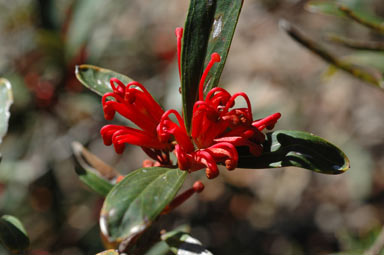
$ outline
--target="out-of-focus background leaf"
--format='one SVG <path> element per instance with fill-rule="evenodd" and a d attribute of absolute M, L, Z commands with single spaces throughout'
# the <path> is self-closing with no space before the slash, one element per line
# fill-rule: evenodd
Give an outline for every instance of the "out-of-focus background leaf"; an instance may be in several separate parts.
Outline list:
<path fill-rule="evenodd" d="M 29 240 L 28 235 L 23 225 L 20 220 L 13 216 L 9 215 L 3 215 L 0 219 L 0 243 L 4 246 L 11 252 L 15 254 L 19 254 L 25 252 L 28 248 L 29 244 Z"/>
<path fill-rule="evenodd" d="M 3 137 L 6 133 L 8 128 L 8 123 L 10 115 L 10 107 L 13 102 L 13 98 L 11 85 L 9 81 L 5 79 L 1 78 L 0 79 L 0 145 Z"/>
<path fill-rule="evenodd" d="M 252 101 L 254 120 L 275 112 L 283 113 L 275 129 L 303 130 L 322 137 L 341 148 L 351 160 L 351 169 L 339 176 L 327 176 L 296 168 L 286 169 L 251 170 L 241 169 L 229 172 L 223 167 L 218 178 L 205 182 L 205 190 L 168 215 L 161 216 L 159 229 L 170 230 L 183 223 L 191 224 L 191 236 L 201 241 L 206 248 L 214 254 L 322 254 L 365 250 L 372 243 L 367 241 L 383 223 L 384 181 L 384 111 L 384 93 L 341 72 L 336 72 L 330 80 L 323 75 L 328 67 L 324 62 L 299 46 L 277 27 L 278 19 L 285 18 L 314 35 L 333 33 L 354 38 L 381 40 L 381 36 L 358 24 L 347 22 L 343 18 L 308 13 L 304 8 L 307 1 L 295 0 L 251 0 L 244 3 L 228 57 L 219 85 L 233 92 L 245 91 Z M 0 74 L 11 82 L 14 97 L 8 131 L 1 145 L 2 161 L 0 167 L 0 213 L 18 216 L 28 230 L 32 250 L 44 250 L 54 254 L 96 254 L 104 250 L 99 235 L 98 220 L 103 198 L 85 187 L 76 174 L 71 147 L 72 141 L 78 141 L 92 152 L 124 175 L 141 167 L 145 155 L 140 148 L 128 146 L 122 156 L 118 156 L 111 147 L 104 146 L 99 133 L 101 127 L 107 123 L 103 118 L 100 97 L 82 86 L 75 76 L 75 65 L 90 64 L 113 70 L 141 82 L 165 109 L 175 108 L 181 111 L 180 86 L 175 55 L 176 51 L 175 27 L 183 25 L 189 1 L 162 0 L 164 1 L 116 0 L 111 5 L 104 1 L 24 0 L 11 1 L 0 0 Z M 384 17 L 384 8 L 381 0 L 353 0 L 354 4 L 379 16 Z M 187 177 L 184 189 L 193 184 L 194 178 L 206 178 L 201 170 Z M 352 52 L 335 45 L 335 52 L 347 57 Z"/>

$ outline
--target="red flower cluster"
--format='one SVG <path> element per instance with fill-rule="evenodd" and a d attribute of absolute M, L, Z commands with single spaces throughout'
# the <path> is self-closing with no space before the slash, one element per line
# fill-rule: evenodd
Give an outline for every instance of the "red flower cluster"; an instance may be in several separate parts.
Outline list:
<path fill-rule="evenodd" d="M 221 60 L 219 54 L 213 53 L 210 61 L 203 73 L 199 85 L 199 100 L 195 102 L 193 110 L 191 138 L 188 134 L 182 116 L 175 110 L 164 111 L 141 84 L 137 82 L 132 82 L 126 85 L 114 78 L 110 80 L 113 91 L 104 95 L 102 100 L 105 118 L 111 121 L 116 111 L 137 125 L 140 129 L 131 128 L 126 126 L 110 125 L 104 126 L 100 131 L 106 145 L 114 144 L 116 152 L 122 153 L 125 143 L 141 146 L 146 153 L 162 165 L 171 165 L 169 152 L 174 151 L 178 161 L 178 168 L 192 172 L 206 167 L 206 174 L 208 178 L 215 178 L 219 173 L 217 163 L 224 164 L 229 171 L 236 168 L 239 159 L 236 147 L 243 146 L 248 147 L 251 154 L 258 156 L 262 153 L 265 136 L 261 131 L 266 128 L 271 130 L 281 115 L 276 113 L 262 119 L 254 121 L 252 115 L 250 100 L 246 94 L 241 92 L 233 95 L 221 88 L 214 88 L 208 92 L 204 99 L 204 86 L 207 75 L 213 65 Z M 180 75 L 180 64 L 182 28 L 176 28 L 178 55 L 178 62 Z M 247 104 L 247 108 L 234 108 L 237 97 L 242 97 Z M 178 125 L 168 117 L 172 114 L 176 117 Z M 106 100 L 111 97 L 115 100 Z"/>

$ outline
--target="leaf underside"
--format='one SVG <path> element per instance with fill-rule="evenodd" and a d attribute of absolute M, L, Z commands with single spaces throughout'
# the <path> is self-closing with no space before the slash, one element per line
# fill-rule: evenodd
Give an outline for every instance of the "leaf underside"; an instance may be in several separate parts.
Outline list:
<path fill-rule="evenodd" d="M 264 144 L 264 150 L 261 156 L 256 157 L 252 155 L 244 148 L 239 148 L 239 159 L 238 168 L 275 168 L 292 166 L 299 167 L 325 174 L 339 174 L 345 172 L 350 166 L 349 160 L 341 150 L 332 144 L 321 138 L 310 133 L 299 131 L 280 130 L 278 131 L 271 132 L 266 135 L 266 141 Z"/>
<path fill-rule="evenodd" d="M 77 164 L 75 168 L 76 172 L 79 176 L 79 179 L 91 189 L 97 193 L 105 197 L 109 192 L 112 188 L 117 178 L 120 174 L 114 169 L 102 161 L 95 155 L 91 153 L 87 150 L 78 142 L 73 142 L 72 147 Z"/>

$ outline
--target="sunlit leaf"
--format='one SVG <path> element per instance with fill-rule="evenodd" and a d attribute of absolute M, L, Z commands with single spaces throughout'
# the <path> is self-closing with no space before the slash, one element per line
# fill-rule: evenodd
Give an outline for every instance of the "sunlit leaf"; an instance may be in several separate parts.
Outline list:
<path fill-rule="evenodd" d="M 193 105 L 197 98 L 199 81 L 202 74 L 207 50 L 207 46 L 214 18 L 216 4 L 216 0 L 191 0 L 184 28 L 181 59 L 181 86 L 183 105 L 183 111 L 185 123 L 188 131 L 191 124 Z"/>
<path fill-rule="evenodd" d="M 208 44 L 208 48 L 205 60 L 205 66 L 207 66 L 213 52 L 217 52 L 221 57 L 221 61 L 213 66 L 207 77 L 207 83 L 205 91 L 208 91 L 212 88 L 217 86 L 221 76 L 228 54 L 236 27 L 243 3 L 243 0 L 218 0 L 215 13 L 214 20 L 210 35 Z"/>
<path fill-rule="evenodd" d="M 116 246 L 120 244 L 119 249 L 121 252 L 134 243 L 141 234 L 146 230 L 162 211 L 166 205 L 170 203 L 183 183 L 187 173 L 181 170 L 158 167 L 151 167 L 136 170 L 127 175 L 123 180 L 114 186 L 107 196 L 102 209 L 100 219 L 100 227 L 103 235 L 107 242 Z"/>
<path fill-rule="evenodd" d="M 11 85 L 9 81 L 3 78 L 0 78 L 0 145 L 2 141 L 2 139 L 6 133 L 8 128 L 8 123 L 10 115 L 9 109 L 13 102 L 13 98 Z"/>
<path fill-rule="evenodd" d="M 182 231 L 176 230 L 177 231 L 172 231 L 162 235 L 161 237 L 168 245 L 171 249 L 174 254 L 203 255 L 212 255 L 212 253 L 202 246 L 201 242 L 198 240 L 194 238 L 187 233 Z"/>
<path fill-rule="evenodd" d="M 26 250 L 29 246 L 30 241 L 26 231 L 23 225 L 15 216 L 5 215 L 0 218 L 0 241 L 2 245 L 8 249 L 13 253 L 20 253 Z"/>
<path fill-rule="evenodd" d="M 299 167 L 311 170 L 316 172 L 328 174 L 339 174 L 344 172 L 349 169 L 350 165 L 349 160 L 341 150 L 327 141 L 310 133 L 299 131 L 279 130 L 267 134 L 267 138 L 264 146 L 264 150 L 261 156 L 256 157 L 248 153 L 248 151 L 243 148 L 239 148 L 239 159 L 238 168 L 275 168 L 291 166 Z"/>
<path fill-rule="evenodd" d="M 125 84 L 133 81 L 132 79 L 122 74 L 115 72 L 111 70 L 91 65 L 85 65 L 76 66 L 76 76 L 79 81 L 85 86 L 94 92 L 102 96 L 103 95 L 108 92 L 112 92 L 112 89 L 110 85 L 110 78 L 117 78 Z"/>
<path fill-rule="evenodd" d="M 105 163 L 99 158 L 95 155 L 90 152 L 86 149 L 78 142 L 73 142 L 72 147 L 77 164 L 76 168 L 76 172 L 79 176 L 80 180 L 93 190 L 103 196 L 106 196 L 116 182 L 116 180 L 120 175 L 115 169 Z"/>

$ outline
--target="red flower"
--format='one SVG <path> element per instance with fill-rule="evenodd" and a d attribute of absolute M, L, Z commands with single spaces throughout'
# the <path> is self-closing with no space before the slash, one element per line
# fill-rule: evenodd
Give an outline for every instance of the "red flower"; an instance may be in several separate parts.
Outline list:
<path fill-rule="evenodd" d="M 164 111 L 140 83 L 134 82 L 125 85 L 115 78 L 111 79 L 111 84 L 113 91 L 104 95 L 102 100 L 105 118 L 111 120 L 116 112 L 129 119 L 141 129 L 136 129 L 124 126 L 108 125 L 100 130 L 106 145 L 114 144 L 116 152 L 121 153 L 125 143 L 141 146 L 146 153 L 162 165 L 170 165 L 169 152 L 174 151 L 178 161 L 178 168 L 191 172 L 206 168 L 206 174 L 208 178 L 215 178 L 219 173 L 217 164 L 224 164 L 228 170 L 232 170 L 236 168 L 238 161 L 238 153 L 236 147 L 244 146 L 248 147 L 251 154 L 258 156 L 262 153 L 265 136 L 261 131 L 266 128 L 271 129 L 280 117 L 280 112 L 259 120 L 253 121 L 251 104 L 247 95 L 242 92 L 232 95 L 223 88 L 214 88 L 208 92 L 204 99 L 204 88 L 205 80 L 210 70 L 215 63 L 220 61 L 220 55 L 213 52 L 211 59 L 203 73 L 199 85 L 199 100 L 194 103 L 191 136 L 189 136 L 182 117 L 175 109 Z M 180 65 L 182 28 L 176 28 L 179 73 L 181 78 Z M 235 108 L 235 100 L 241 96 L 247 103 L 247 108 Z M 178 125 L 168 117 L 172 114 L 176 117 Z M 107 98 L 115 99 L 107 101 Z"/>
<path fill-rule="evenodd" d="M 192 130 L 191 135 L 193 143 L 187 134 L 184 123 L 179 113 L 174 110 L 170 110 L 164 114 L 160 122 L 158 130 L 160 136 L 169 139 L 169 135 L 173 135 L 177 143 L 175 147 L 175 153 L 177 157 L 179 169 L 193 171 L 206 167 L 206 174 L 208 178 L 215 178 L 218 174 L 217 163 L 224 163 L 227 169 L 232 170 L 237 167 L 238 157 L 236 147 L 241 146 L 247 146 L 253 155 L 258 156 L 262 153 L 262 144 L 266 138 L 261 131 L 265 128 L 272 128 L 280 117 L 280 113 L 276 113 L 264 119 L 253 121 L 251 106 L 248 96 L 244 93 L 237 93 L 232 96 L 224 89 L 220 88 L 215 88 L 208 92 L 204 101 L 204 86 L 207 75 L 214 64 L 220 61 L 220 55 L 216 53 L 212 53 L 211 59 L 203 73 L 199 85 L 199 99 L 194 105 L 192 121 Z M 177 38 L 179 71 L 180 73 L 180 64 L 181 40 L 183 31 L 182 28 L 176 28 L 176 34 Z M 234 108 L 236 97 L 243 97 L 247 104 L 247 108 Z M 168 119 L 168 115 L 172 113 L 177 117 L 178 125 Z M 194 145 L 198 148 L 196 151 Z"/>
<path fill-rule="evenodd" d="M 110 81 L 113 92 L 106 93 L 102 98 L 102 102 L 104 114 L 106 120 L 112 120 L 116 112 L 133 122 L 141 129 L 137 129 L 125 126 L 115 125 L 106 125 L 101 129 L 101 133 L 105 145 L 109 145 L 113 144 L 117 153 L 123 153 L 125 143 L 141 146 L 144 151 L 152 158 L 163 164 L 169 164 L 169 152 L 171 148 L 170 144 L 166 142 L 162 142 L 157 135 L 157 126 L 164 112 L 164 111 L 148 92 L 143 85 L 137 82 L 132 82 L 126 85 L 117 79 L 113 77 Z M 113 100 L 107 100 L 108 98 Z"/>

